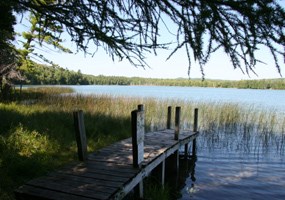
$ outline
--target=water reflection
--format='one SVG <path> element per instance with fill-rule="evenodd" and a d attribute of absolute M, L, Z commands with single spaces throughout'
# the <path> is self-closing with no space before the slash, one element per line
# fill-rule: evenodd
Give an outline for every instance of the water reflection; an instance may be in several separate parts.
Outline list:
<path fill-rule="evenodd" d="M 192 195 L 193 194 L 199 191 L 199 189 L 195 187 L 196 178 L 195 175 L 195 170 L 197 158 L 197 156 L 195 156 L 192 163 L 192 169 L 190 171 L 190 179 L 192 182 L 190 187 L 186 186 L 186 189 L 187 191 L 190 195 L 191 197 Z"/>
<path fill-rule="evenodd" d="M 189 173 L 181 190 L 181 200 L 192 199 L 281 199 L 285 199 L 285 173 L 284 169 L 285 165 L 283 141 L 281 139 L 282 135 L 278 135 L 278 133 L 262 132 L 257 132 L 237 131 L 210 131 L 208 130 L 201 133 L 197 140 L 197 162 L 194 162 L 194 166 Z"/>
<path fill-rule="evenodd" d="M 181 196 L 180 192 L 178 193 L 176 192 L 181 190 L 184 188 L 192 192 L 195 190 L 195 185 L 196 177 L 195 170 L 197 159 L 197 155 L 189 156 L 185 159 L 183 152 L 180 156 L 179 165 L 179 170 L 178 175 L 173 176 L 174 172 L 169 169 L 166 169 L 166 174 L 172 174 L 172 176 L 168 176 L 166 180 L 171 186 L 173 190 L 171 199 L 176 199 L 181 198 Z M 191 181 L 191 186 L 190 188 L 186 181 Z"/>

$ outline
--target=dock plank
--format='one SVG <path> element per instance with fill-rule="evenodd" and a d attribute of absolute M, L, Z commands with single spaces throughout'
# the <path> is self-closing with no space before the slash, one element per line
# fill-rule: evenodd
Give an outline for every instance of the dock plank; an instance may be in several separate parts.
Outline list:
<path fill-rule="evenodd" d="M 72 170 L 75 172 L 81 171 L 94 170 L 101 169 L 108 170 L 125 173 L 138 173 L 139 169 L 136 169 L 131 166 L 123 164 L 122 165 L 118 164 L 108 163 L 106 162 L 98 163 L 91 160 L 88 160 L 88 162 L 81 163 L 74 165 L 70 165 L 63 168 L 62 169 L 68 170 Z"/>
<path fill-rule="evenodd" d="M 48 190 L 44 188 L 40 188 L 32 186 L 26 185 L 23 186 L 16 190 L 15 195 L 16 193 L 16 198 L 20 200 L 27 200 L 25 199 L 34 200 L 51 200 L 49 199 L 58 200 L 79 200 L 77 199 L 84 200 L 95 200 L 97 199 L 93 197 L 91 198 L 86 197 L 76 194 L 77 195 L 71 194 L 69 194 L 52 190 Z"/>
<path fill-rule="evenodd" d="M 95 184 L 89 184 L 79 185 L 81 184 L 75 185 L 68 185 L 64 184 L 64 181 L 57 182 L 51 181 L 48 179 L 44 180 L 38 180 L 33 183 L 31 183 L 27 184 L 27 185 L 40 188 L 63 193 L 74 195 L 79 195 L 83 197 L 89 198 L 102 199 L 108 199 L 108 196 L 110 196 L 110 194 L 98 191 L 92 189 L 99 188 L 101 187 Z"/>

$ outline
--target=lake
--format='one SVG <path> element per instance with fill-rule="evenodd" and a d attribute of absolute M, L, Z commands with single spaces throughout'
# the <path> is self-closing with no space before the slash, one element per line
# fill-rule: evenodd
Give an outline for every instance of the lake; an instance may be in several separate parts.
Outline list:
<path fill-rule="evenodd" d="M 179 199 L 184 200 L 190 199 L 203 200 L 211 199 L 212 200 L 227 200 L 232 199 L 255 200 L 278 200 L 285 199 L 285 162 L 284 153 L 278 152 L 274 146 L 261 147 L 261 141 L 256 140 L 256 143 L 247 144 L 237 135 L 227 137 L 223 142 L 203 133 L 198 137 L 197 158 L 194 170 L 189 171 L 186 180 L 180 189 L 181 195 Z M 215 136 L 216 137 L 222 134 L 216 133 Z"/>
<path fill-rule="evenodd" d="M 168 99 L 172 99 L 190 101 L 211 102 L 211 101 L 240 103 L 246 105 L 254 105 L 257 109 L 258 107 L 262 108 L 275 109 L 285 113 L 285 90 L 263 90 L 245 89 L 223 88 L 212 88 L 190 87 L 161 86 L 119 86 L 94 85 L 90 86 L 71 86 L 75 91 L 76 93 L 85 94 L 99 94 L 121 96 L 132 97 L 149 98 Z"/>
<path fill-rule="evenodd" d="M 246 199 L 250 200 L 255 199 L 279 199 L 285 199 L 285 162 L 284 153 L 277 150 L 276 146 L 272 145 L 264 145 L 264 138 L 252 133 L 249 139 L 245 139 L 242 134 L 238 133 L 227 135 L 223 132 L 218 132 L 208 133 L 201 131 L 201 135 L 198 139 L 198 144 L 197 159 L 194 170 L 189 171 L 180 189 L 181 193 L 180 200 L 194 199 L 199 200 L 215 199 L 219 200 L 224 199 Z M 121 96 L 147 98 L 170 99 L 177 99 L 187 101 L 212 102 L 230 102 L 239 103 L 245 106 L 253 106 L 258 109 L 274 109 L 281 113 L 285 113 L 285 90 L 263 90 L 241 89 L 215 88 L 181 87 L 149 86 L 72 86 L 78 94 L 99 94 Z"/>

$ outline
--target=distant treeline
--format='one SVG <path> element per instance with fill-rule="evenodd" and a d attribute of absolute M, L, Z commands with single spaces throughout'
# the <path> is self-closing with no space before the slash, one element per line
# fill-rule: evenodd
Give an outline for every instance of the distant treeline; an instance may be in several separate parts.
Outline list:
<path fill-rule="evenodd" d="M 50 66 L 39 64 L 34 62 L 30 62 L 28 66 L 21 66 L 20 68 L 21 74 L 25 77 L 25 81 L 22 82 L 22 84 L 37 85 L 81 85 L 90 84 L 89 80 L 87 80 L 87 76 L 82 74 L 80 70 L 76 72 L 62 68 L 56 65 Z"/>
<path fill-rule="evenodd" d="M 146 85 L 169 86 L 178 86 L 207 87 L 224 88 L 228 88 L 263 89 L 285 89 L 285 79 L 274 79 L 252 80 L 229 81 L 225 80 L 210 80 L 212 79 L 202 81 L 201 79 L 188 79 L 184 78 L 174 79 L 168 79 L 146 78 L 133 77 L 129 78 L 125 77 L 107 76 L 104 76 L 93 76 L 91 79 L 91 84 L 102 85 Z"/>
<path fill-rule="evenodd" d="M 80 70 L 76 72 L 61 68 L 57 66 L 47 66 L 39 64 L 33 64 L 33 66 L 27 69 L 22 72 L 26 78 L 24 84 L 39 85 L 51 85 L 49 84 L 58 85 L 146 85 L 169 86 L 185 86 L 204 87 L 227 88 L 239 88 L 262 89 L 285 89 L 285 78 L 275 79 L 249 80 L 232 81 L 224 80 L 215 80 L 207 79 L 203 81 L 200 79 L 188 79 L 184 78 L 170 79 L 146 78 L 134 77 L 129 78 L 120 76 L 105 76 L 101 75 L 97 76 L 82 74 Z"/>

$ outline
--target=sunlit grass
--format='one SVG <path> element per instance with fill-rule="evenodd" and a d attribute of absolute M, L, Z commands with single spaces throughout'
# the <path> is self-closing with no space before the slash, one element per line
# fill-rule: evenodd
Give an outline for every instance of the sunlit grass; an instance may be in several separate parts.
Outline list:
<path fill-rule="evenodd" d="M 39 96 L 44 95 L 51 95 L 56 94 L 71 93 L 75 91 L 72 88 L 68 87 L 61 87 L 55 86 L 51 87 L 49 86 L 47 87 L 41 86 L 39 87 L 31 87 L 23 90 L 24 95 L 26 93 L 31 95 L 32 94 L 39 94 Z"/>
<path fill-rule="evenodd" d="M 22 100 L 23 102 L 24 103 L 29 104 L 33 103 L 37 100 L 49 97 L 55 95 L 71 93 L 75 91 L 71 88 L 69 87 L 57 87 L 59 86 L 47 87 L 41 86 L 39 87 L 32 87 L 21 89 L 23 90 L 17 89 L 15 90 L 14 99 L 17 100 Z"/>
<path fill-rule="evenodd" d="M 285 118 L 276 111 L 261 110 L 252 106 L 244 106 L 233 103 L 210 102 L 210 103 L 175 100 L 159 100 L 151 98 L 136 98 L 102 95 L 97 96 L 63 95 L 58 94 L 72 92 L 68 89 L 50 88 L 23 89 L 22 97 L 16 101 L 7 103 L 0 103 L 0 187 L 0 199 L 13 199 L 13 190 L 25 182 L 33 178 L 44 174 L 64 164 L 77 159 L 72 112 L 76 110 L 84 110 L 86 132 L 88 140 L 88 151 L 94 151 L 114 142 L 131 136 L 130 117 L 131 111 L 137 108 L 137 104 L 144 104 L 146 116 L 146 131 L 161 129 L 166 127 L 167 111 L 167 106 L 173 106 L 172 112 L 172 128 L 174 124 L 174 114 L 175 106 L 181 106 L 182 110 L 181 123 L 181 129 L 193 129 L 193 116 L 194 108 L 199 108 L 199 128 L 202 137 L 208 138 L 208 143 L 213 143 L 218 140 L 226 139 L 226 135 L 238 134 L 241 140 L 249 144 L 257 138 L 262 142 L 261 146 L 267 146 L 274 145 L 282 154 L 285 148 Z"/>

